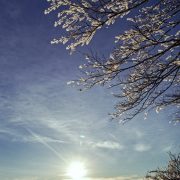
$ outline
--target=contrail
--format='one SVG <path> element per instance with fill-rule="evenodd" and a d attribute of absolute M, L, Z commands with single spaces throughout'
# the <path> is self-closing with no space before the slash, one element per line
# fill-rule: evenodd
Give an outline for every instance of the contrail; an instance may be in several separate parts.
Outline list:
<path fill-rule="evenodd" d="M 41 143 L 47 148 L 51 151 L 60 159 L 65 163 L 66 163 L 66 161 L 57 151 L 44 140 L 39 136 L 31 130 L 26 128 L 27 131 Z"/>

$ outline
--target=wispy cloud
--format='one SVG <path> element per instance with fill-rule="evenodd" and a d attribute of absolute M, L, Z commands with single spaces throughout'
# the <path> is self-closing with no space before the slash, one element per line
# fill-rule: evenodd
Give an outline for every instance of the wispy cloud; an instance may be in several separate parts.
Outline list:
<path fill-rule="evenodd" d="M 143 138 L 144 134 L 143 132 L 138 129 L 135 130 L 136 137 L 140 139 L 141 138 Z"/>
<path fill-rule="evenodd" d="M 83 179 L 85 180 L 143 180 L 143 178 L 136 175 L 131 175 L 129 176 L 125 176 L 109 177 L 89 177 Z M 57 176 L 59 177 L 55 176 L 53 177 L 40 177 L 34 176 L 32 177 L 18 177 L 11 179 L 11 180 L 53 180 L 51 179 L 56 180 L 70 180 L 70 178 L 61 177 Z M 6 180 L 10 180 L 10 179 L 6 178 L 8 179 L 4 179 Z"/>
<path fill-rule="evenodd" d="M 3 134 L 7 139 L 7 136 L 9 136 L 9 139 L 14 142 L 18 142 L 29 143 L 39 143 L 40 141 L 40 139 L 45 142 L 50 143 L 58 143 L 67 144 L 70 143 L 65 140 L 61 140 L 57 138 L 53 138 L 49 136 L 42 135 L 33 133 L 29 129 L 25 128 L 23 128 L 29 132 L 29 134 L 21 132 L 18 132 L 18 128 L 17 130 L 14 128 L 0 127 L 0 135 L 1 139 Z"/>
<path fill-rule="evenodd" d="M 89 142 L 89 145 L 94 148 L 102 148 L 109 149 L 120 150 L 124 149 L 124 146 L 117 142 L 113 141 L 101 141 L 99 142 Z"/>
<path fill-rule="evenodd" d="M 37 177 L 24 177 L 20 178 L 15 178 L 12 180 L 39 180 L 39 178 Z"/>
<path fill-rule="evenodd" d="M 172 147 L 172 145 L 170 145 L 163 148 L 164 153 L 165 152 L 167 152 L 171 151 Z"/>
<path fill-rule="evenodd" d="M 29 133 L 31 133 L 34 138 L 41 143 L 52 152 L 60 159 L 64 161 L 62 162 L 66 162 L 67 161 L 63 158 L 64 157 L 59 154 L 61 153 L 58 153 L 52 146 L 51 147 L 47 141 L 47 139 L 43 138 L 35 133 L 29 129 L 28 128 Z"/>
<path fill-rule="evenodd" d="M 143 180 L 143 178 L 138 176 L 139 175 L 131 175 L 129 176 L 123 176 L 111 177 L 105 178 L 107 177 L 94 178 L 90 178 L 86 180 Z"/>
<path fill-rule="evenodd" d="M 62 180 L 64 179 L 59 179 L 59 177 L 46 177 L 32 176 L 33 177 L 29 176 L 25 176 L 21 177 L 15 177 L 5 178 L 2 180 Z"/>
<path fill-rule="evenodd" d="M 134 148 L 135 151 L 142 152 L 149 151 L 151 148 L 151 146 L 147 144 L 139 143 L 135 145 Z"/>

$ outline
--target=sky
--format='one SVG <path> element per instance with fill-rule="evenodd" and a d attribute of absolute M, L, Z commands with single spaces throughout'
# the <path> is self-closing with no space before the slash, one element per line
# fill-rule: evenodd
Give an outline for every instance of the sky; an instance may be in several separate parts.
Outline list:
<path fill-rule="evenodd" d="M 89 91 L 81 92 L 67 85 L 67 82 L 76 78 L 81 75 L 77 68 L 84 60 L 82 55 L 78 52 L 70 55 L 63 45 L 51 45 L 50 42 L 54 37 L 62 33 L 60 29 L 52 27 L 56 18 L 54 13 L 48 15 L 44 15 L 44 11 L 48 6 L 47 0 L 12 0 L 14 1 L 1 0 L 0 3 L 0 179 L 5 180 L 60 180 L 67 179 L 66 175 L 66 170 L 71 162 L 79 161 L 84 163 L 86 167 L 88 179 L 97 180 L 128 180 L 132 179 L 139 180 L 149 171 L 166 165 L 168 158 L 167 152 L 177 153 L 180 148 L 180 144 L 178 140 L 180 136 L 179 125 L 174 125 L 169 123 L 171 116 L 169 111 L 163 111 L 158 114 L 155 112 L 151 112 L 146 120 L 140 115 L 124 125 L 118 123 L 118 121 L 110 121 L 108 113 L 113 111 L 113 107 L 116 101 L 112 96 L 110 91 L 101 87 L 95 87 Z M 90 45 L 90 47 L 102 52 L 106 52 L 110 51 L 113 41 L 112 34 L 118 32 L 119 24 L 115 24 L 111 29 L 99 31 Z M 127 25 L 121 24 L 122 29 Z"/>

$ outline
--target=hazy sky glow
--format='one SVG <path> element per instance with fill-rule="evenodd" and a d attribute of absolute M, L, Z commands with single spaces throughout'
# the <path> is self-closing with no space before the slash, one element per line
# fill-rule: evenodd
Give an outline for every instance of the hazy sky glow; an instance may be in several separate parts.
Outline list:
<path fill-rule="evenodd" d="M 143 120 L 143 115 L 124 125 L 109 121 L 108 112 L 112 112 L 116 99 L 113 99 L 110 91 L 97 86 L 88 92 L 80 92 L 68 86 L 67 81 L 71 80 L 79 75 L 78 67 L 83 61 L 83 57 L 77 53 L 70 56 L 63 45 L 54 46 L 50 44 L 50 40 L 59 33 L 61 33 L 60 29 L 53 28 L 53 24 L 55 17 L 53 13 L 48 16 L 43 15 L 44 10 L 48 5 L 46 0 L 12 0 L 14 1 L 0 0 L 0 7 L 0 91 L 0 109 L 1 113 L 0 118 L 0 179 L 5 180 L 56 180 L 67 179 L 66 174 L 67 167 L 74 161 L 80 161 L 85 164 L 87 171 L 88 179 L 97 180 L 110 180 L 114 179 L 119 180 L 128 180 L 132 179 L 139 180 L 145 175 L 147 171 L 166 164 L 168 157 L 167 152 L 177 153 L 180 148 L 179 139 L 180 135 L 179 126 L 175 126 L 169 123 L 170 117 L 168 111 L 157 114 L 153 112 L 149 114 L 147 120 Z M 97 49 L 101 51 L 111 48 L 112 39 L 111 33 L 115 33 L 120 24 L 115 24 L 112 30 L 108 32 L 103 30 L 97 34 L 96 39 L 89 46 Z"/>

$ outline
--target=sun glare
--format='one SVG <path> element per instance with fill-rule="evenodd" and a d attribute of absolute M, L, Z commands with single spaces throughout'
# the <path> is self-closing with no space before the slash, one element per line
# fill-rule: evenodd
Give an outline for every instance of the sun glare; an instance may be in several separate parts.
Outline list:
<path fill-rule="evenodd" d="M 67 171 L 67 176 L 74 180 L 82 180 L 87 174 L 86 168 L 85 167 L 83 163 L 79 161 L 75 162 L 72 162 L 68 168 Z"/>

